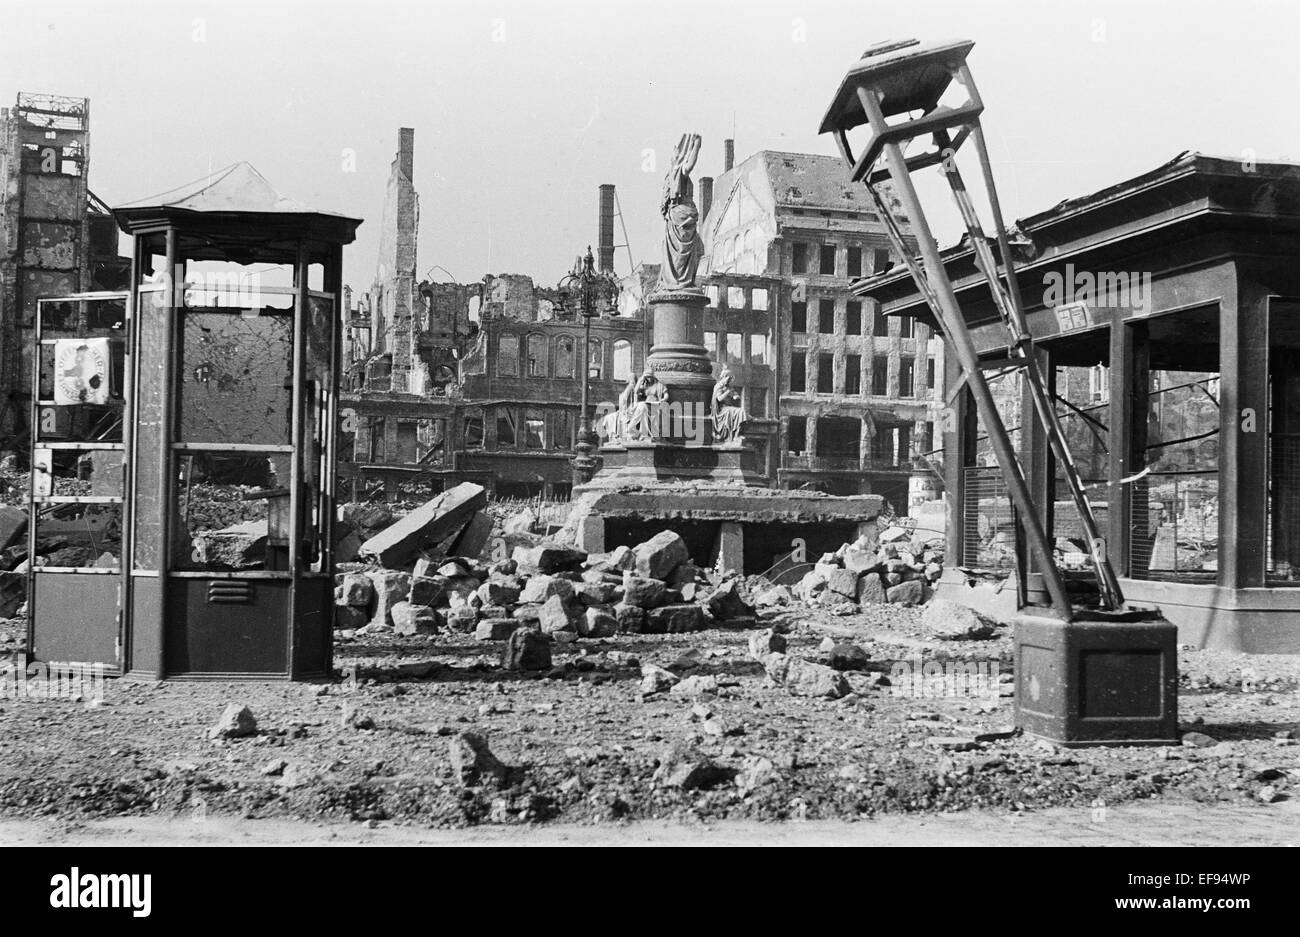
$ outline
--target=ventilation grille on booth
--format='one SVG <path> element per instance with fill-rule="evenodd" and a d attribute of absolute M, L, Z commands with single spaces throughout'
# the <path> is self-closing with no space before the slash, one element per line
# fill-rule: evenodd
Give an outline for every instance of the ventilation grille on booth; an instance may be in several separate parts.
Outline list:
<path fill-rule="evenodd" d="M 254 589 L 251 582 L 235 580 L 212 581 L 208 588 L 207 600 L 208 604 L 249 604 L 253 601 Z"/>

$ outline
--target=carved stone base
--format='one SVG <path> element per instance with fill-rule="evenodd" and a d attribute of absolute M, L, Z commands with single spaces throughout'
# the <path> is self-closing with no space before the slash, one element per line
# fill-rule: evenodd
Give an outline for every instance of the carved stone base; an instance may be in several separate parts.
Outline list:
<path fill-rule="evenodd" d="M 702 289 L 659 291 L 648 298 L 654 321 L 654 340 L 646 363 L 669 391 L 669 411 L 673 416 L 659 428 L 659 435 L 668 441 L 683 444 L 687 442 L 706 445 L 712 442 L 711 403 L 714 364 L 703 342 L 703 311 L 710 301 Z"/>
<path fill-rule="evenodd" d="M 603 447 L 600 451 L 603 467 L 590 483 L 595 486 L 617 485 L 629 482 L 710 480 L 754 487 L 768 487 L 770 482 L 761 474 L 758 453 L 742 445 L 711 446 L 685 446 L 662 442 L 627 442 Z"/>

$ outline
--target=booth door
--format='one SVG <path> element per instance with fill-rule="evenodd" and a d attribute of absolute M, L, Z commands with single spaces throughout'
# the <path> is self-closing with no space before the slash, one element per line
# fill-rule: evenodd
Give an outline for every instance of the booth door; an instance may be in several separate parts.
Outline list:
<path fill-rule="evenodd" d="M 28 549 L 30 575 L 29 646 L 32 658 L 39 662 L 101 664 L 111 673 L 120 667 L 120 634 L 123 485 L 123 386 L 127 296 L 123 294 L 99 294 L 38 301 L 33 367 L 35 393 Z"/>

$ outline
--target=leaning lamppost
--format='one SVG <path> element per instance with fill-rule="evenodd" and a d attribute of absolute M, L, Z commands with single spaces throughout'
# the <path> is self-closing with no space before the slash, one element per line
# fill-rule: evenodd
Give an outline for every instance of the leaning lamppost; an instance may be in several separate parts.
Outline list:
<path fill-rule="evenodd" d="M 568 313 L 575 311 L 582 316 L 584 324 L 582 354 L 582 371 L 579 422 L 573 467 L 573 482 L 575 486 L 589 482 L 599 467 L 599 462 L 593 455 L 598 441 L 589 417 L 590 349 L 591 319 L 600 314 L 599 305 L 603 303 L 606 311 L 616 313 L 620 286 L 616 278 L 609 272 L 595 270 L 592 250 L 589 245 L 585 256 L 577 259 L 573 270 L 558 283 L 561 309 Z"/>

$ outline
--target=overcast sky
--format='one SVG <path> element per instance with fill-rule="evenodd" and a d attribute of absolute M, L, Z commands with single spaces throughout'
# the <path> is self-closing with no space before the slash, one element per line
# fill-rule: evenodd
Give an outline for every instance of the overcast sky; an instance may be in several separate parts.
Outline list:
<path fill-rule="evenodd" d="M 91 187 L 111 206 L 151 195 L 239 160 L 249 160 L 287 196 L 366 219 L 345 260 L 348 283 L 366 289 L 374 275 L 382 199 L 400 125 L 416 129 L 415 183 L 421 198 L 419 275 L 473 281 L 485 273 L 518 272 L 552 284 L 596 235 L 597 185 L 616 183 L 635 261 L 656 260 L 660 227 L 656 206 L 663 173 L 679 134 L 690 129 L 705 138 L 696 176 L 720 174 L 724 138 L 735 134 L 738 160 L 762 148 L 834 154 L 833 142 L 815 130 L 844 70 L 873 42 L 900 37 L 974 39 L 971 65 L 986 104 L 985 122 L 1005 211 L 1018 218 L 1155 167 L 1184 150 L 1300 160 L 1300 121 L 1295 116 L 1300 3 L 1161 0 L 1110 2 L 719 0 L 553 0 L 549 2 L 279 2 L 113 2 L 0 0 L 0 103 L 8 105 L 21 89 L 91 98 Z M 628 270 L 628 252 L 619 250 L 618 270 Z"/>

